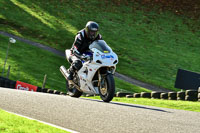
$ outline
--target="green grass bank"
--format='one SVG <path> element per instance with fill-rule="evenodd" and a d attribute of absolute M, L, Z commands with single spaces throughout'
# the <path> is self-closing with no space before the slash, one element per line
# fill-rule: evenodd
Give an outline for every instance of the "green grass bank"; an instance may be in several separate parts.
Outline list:
<path fill-rule="evenodd" d="M 66 84 L 65 78 L 64 78 L 58 68 L 62 65 L 66 65 L 64 66 L 69 67 L 69 65 L 66 60 L 65 58 L 61 57 L 42 49 L 38 49 L 37 47 L 18 41 L 16 41 L 16 43 L 10 45 L 6 67 L 4 75 L 5 77 L 7 74 L 9 64 L 11 66 L 9 79 L 17 81 L 15 80 L 17 80 L 35 85 L 41 87 L 42 87 L 44 76 L 46 73 L 47 77 L 46 84 L 45 88 L 48 88 L 61 91 L 66 92 Z M 150 91 L 144 88 L 133 85 L 123 81 L 117 78 L 115 78 L 116 87 L 116 91 L 129 92 L 150 92 Z M 9 38 L 4 36 L 0 35 L 0 71 L 3 71 L 4 61 L 6 57 L 6 51 L 8 46 L 9 40 Z"/>
<path fill-rule="evenodd" d="M 131 2 L 127 4 L 120 3 L 120 6 L 114 2 L 105 0 L 85 0 L 81 1 L 75 0 L 58 0 L 60 1 L 46 0 L 41 1 L 37 0 L 33 1 L 29 0 L 24 1 L 22 0 L 0 0 L 0 30 L 4 31 L 53 47 L 62 51 L 68 48 L 71 48 L 76 32 L 83 28 L 88 20 L 93 20 L 99 23 L 100 27 L 100 32 L 108 43 L 119 56 L 119 63 L 116 71 L 144 82 L 173 90 L 177 90 L 174 86 L 177 70 L 179 68 L 185 69 L 198 72 L 200 69 L 200 58 L 199 54 L 200 48 L 200 31 L 193 28 L 194 21 L 184 16 L 178 16 L 168 11 L 157 12 L 156 7 L 149 10 L 146 7 L 135 2 Z M 56 60 L 46 57 L 53 62 L 58 65 L 60 60 Z M 57 71 L 54 68 L 51 72 Z"/>

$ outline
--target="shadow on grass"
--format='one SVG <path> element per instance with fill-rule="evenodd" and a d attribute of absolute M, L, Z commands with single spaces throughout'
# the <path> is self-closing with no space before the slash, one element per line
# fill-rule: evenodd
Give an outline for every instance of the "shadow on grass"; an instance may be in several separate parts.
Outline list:
<path fill-rule="evenodd" d="M 134 108 L 138 108 L 148 110 L 157 111 L 167 113 L 173 113 L 171 112 L 160 109 L 153 108 L 147 107 L 145 107 L 141 105 L 136 105 L 125 103 L 111 102 L 108 104 L 112 104 L 116 105 L 129 107 Z M 100 102 L 105 103 L 102 101 L 94 99 L 82 98 L 81 99 L 92 101 Z"/>

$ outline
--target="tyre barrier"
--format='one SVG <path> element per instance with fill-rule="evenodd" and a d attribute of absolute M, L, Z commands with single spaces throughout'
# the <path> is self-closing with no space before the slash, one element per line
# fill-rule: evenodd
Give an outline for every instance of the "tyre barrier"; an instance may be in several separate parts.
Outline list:
<path fill-rule="evenodd" d="M 0 78 L 0 87 L 4 86 L 3 85 L 3 80 L 4 79 Z"/>
<path fill-rule="evenodd" d="M 5 87 L 5 82 L 6 78 L 2 77 L 0 77 L 0 87 Z"/>
<path fill-rule="evenodd" d="M 151 98 L 151 93 L 145 92 L 141 92 L 141 96 L 139 97 L 144 98 Z"/>
<path fill-rule="evenodd" d="M 66 96 L 68 94 L 64 92 L 61 92 L 60 95 L 62 95 Z"/>
<path fill-rule="evenodd" d="M 160 99 L 161 97 L 161 93 L 163 92 L 158 92 L 154 91 L 156 92 L 151 92 L 151 98 L 154 99 Z"/>
<path fill-rule="evenodd" d="M 177 100 L 177 93 L 175 92 L 169 92 L 168 95 L 168 100 Z"/>
<path fill-rule="evenodd" d="M 132 93 L 128 93 L 118 92 L 116 93 L 116 97 L 126 97 L 126 95 L 134 95 Z"/>
<path fill-rule="evenodd" d="M 37 92 L 40 92 L 53 94 L 62 95 L 66 95 L 66 93 L 58 91 L 59 90 L 54 90 L 46 88 L 42 89 L 43 88 L 39 87 L 37 88 Z"/>
<path fill-rule="evenodd" d="M 16 85 L 16 81 L 12 81 L 12 79 L 10 83 L 10 88 L 14 89 Z"/>
<path fill-rule="evenodd" d="M 177 100 L 185 100 L 185 92 L 181 91 L 177 92 Z"/>
<path fill-rule="evenodd" d="M 11 80 L 3 77 L 0 77 L 0 87 L 3 87 L 10 88 L 14 89 L 16 84 L 16 81 Z"/>
<path fill-rule="evenodd" d="M 61 92 L 56 90 L 54 90 L 53 93 L 59 95 L 60 95 Z"/>
<path fill-rule="evenodd" d="M 11 80 L 3 77 L 0 77 L 0 87 L 2 87 L 14 89 L 16 88 L 16 81 Z M 40 92 L 53 94 L 62 95 L 66 95 L 66 93 L 55 90 L 53 90 L 46 88 L 42 89 L 41 87 L 37 87 L 37 92 Z"/>
<path fill-rule="evenodd" d="M 174 100 L 178 100 L 195 101 L 200 101 L 200 87 L 198 91 L 194 90 L 186 90 L 186 92 L 181 91 L 177 92 L 170 92 L 166 93 L 162 92 L 153 92 L 149 93 L 147 92 L 135 93 L 132 95 L 126 95 L 126 98 L 146 98 L 159 99 Z M 123 97 L 126 93 L 119 92 L 118 91 L 116 95 L 119 97 Z M 150 93 L 150 97 L 149 95 Z"/>
<path fill-rule="evenodd" d="M 198 89 L 198 100 L 200 103 L 200 86 Z"/>
<path fill-rule="evenodd" d="M 168 99 L 168 93 L 161 93 L 160 96 L 160 98 L 164 100 L 167 99 Z"/>
<path fill-rule="evenodd" d="M 133 95 L 126 95 L 126 98 L 133 98 Z"/>
<path fill-rule="evenodd" d="M 40 90 L 42 91 L 40 92 L 47 93 L 48 88 L 47 90 L 47 88 L 44 88 Z"/>
<path fill-rule="evenodd" d="M 10 82 L 12 82 L 8 79 L 6 79 L 5 82 L 5 86 L 6 88 L 10 88 Z"/>
<path fill-rule="evenodd" d="M 133 93 L 126 93 L 118 92 L 114 95 L 118 97 L 135 98 L 141 98 L 139 97 L 146 98 L 150 98 L 154 99 L 155 98 L 159 99 L 159 98 L 163 99 L 176 100 L 196 101 L 200 101 L 200 86 L 198 90 L 199 91 L 193 90 L 186 90 L 186 92 L 168 92 L 170 93 L 155 92 L 147 93 L 149 92 Z M 3 87 L 15 89 L 16 83 L 17 82 L 3 77 L 0 77 L 0 87 Z M 52 94 L 63 95 L 67 95 L 67 93 L 61 92 L 56 90 L 52 90 L 47 88 L 41 89 L 43 88 L 39 87 L 37 88 L 37 92 L 49 93 Z M 87 96 L 89 96 L 88 94 Z"/>
<path fill-rule="evenodd" d="M 196 96 L 198 93 L 198 91 L 194 90 L 186 90 L 186 95 L 192 96 Z"/>
<path fill-rule="evenodd" d="M 49 90 L 48 88 L 47 93 L 53 94 L 54 91 L 50 89 Z"/>
<path fill-rule="evenodd" d="M 187 95 L 185 98 L 185 101 L 198 101 L 198 98 L 196 97 L 191 96 Z"/>
<path fill-rule="evenodd" d="M 187 101 L 198 101 L 198 91 L 194 90 L 186 90 L 186 94 L 185 99 Z"/>
<path fill-rule="evenodd" d="M 141 93 L 134 93 L 133 96 L 135 98 L 140 98 L 141 97 Z"/>
<path fill-rule="evenodd" d="M 42 92 L 42 88 L 40 87 L 38 87 L 37 90 L 37 92 Z"/>

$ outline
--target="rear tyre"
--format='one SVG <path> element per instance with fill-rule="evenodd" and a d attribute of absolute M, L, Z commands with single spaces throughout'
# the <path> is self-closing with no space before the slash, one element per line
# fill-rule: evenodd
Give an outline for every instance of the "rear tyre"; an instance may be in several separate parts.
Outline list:
<path fill-rule="evenodd" d="M 77 90 L 75 86 L 69 87 L 69 84 L 67 80 L 66 81 L 66 90 L 71 97 L 75 97 L 78 98 L 82 95 L 82 91 L 81 93 L 78 89 Z"/>
<path fill-rule="evenodd" d="M 112 74 L 108 74 L 104 79 L 102 79 L 104 83 L 103 87 L 102 84 L 100 88 L 99 86 L 99 92 L 101 99 L 105 102 L 109 102 L 113 99 L 115 92 L 115 82 Z"/>

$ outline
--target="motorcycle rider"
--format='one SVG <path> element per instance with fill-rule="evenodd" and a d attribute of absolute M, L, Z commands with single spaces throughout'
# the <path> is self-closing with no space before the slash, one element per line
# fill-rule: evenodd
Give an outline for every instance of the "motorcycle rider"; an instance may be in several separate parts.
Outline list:
<path fill-rule="evenodd" d="M 99 25 L 96 22 L 92 21 L 88 21 L 84 29 L 80 30 L 75 37 L 75 40 L 72 46 L 71 51 L 71 56 L 67 59 L 71 64 L 70 68 L 68 70 L 69 76 L 66 78 L 69 80 L 73 80 L 73 76 L 74 72 L 80 70 L 82 66 L 82 61 L 80 60 L 84 58 L 88 58 L 88 57 L 83 55 L 83 53 L 89 50 L 89 47 L 92 42 L 96 40 L 101 40 L 102 38 L 102 36 L 98 33 L 99 29 Z"/>

